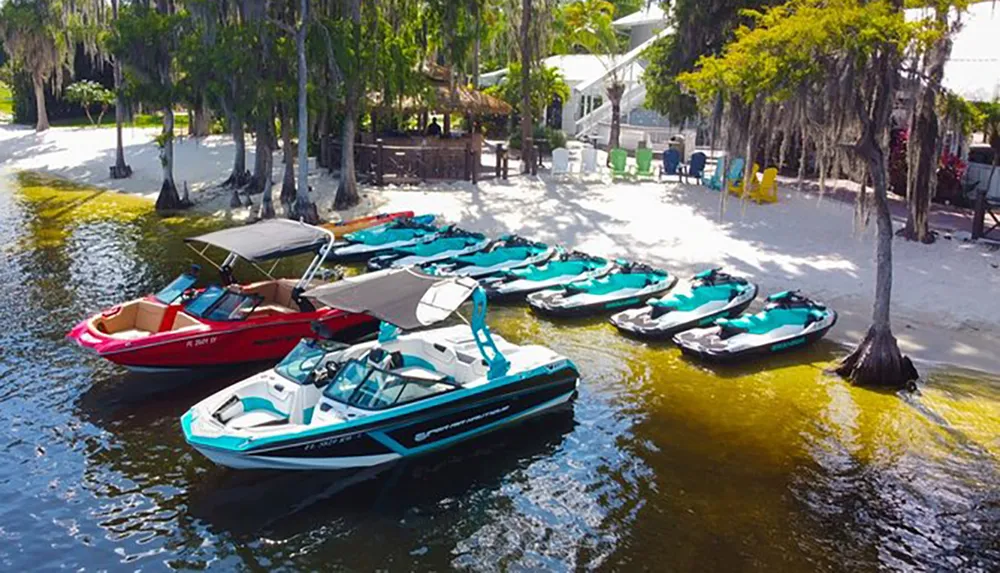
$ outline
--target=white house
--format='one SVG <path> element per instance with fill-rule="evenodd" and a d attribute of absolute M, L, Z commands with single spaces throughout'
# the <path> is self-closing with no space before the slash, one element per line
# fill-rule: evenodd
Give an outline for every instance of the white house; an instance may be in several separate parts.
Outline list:
<path fill-rule="evenodd" d="M 647 90 L 641 79 L 647 63 L 641 56 L 652 43 L 671 32 L 666 15 L 657 3 L 651 3 L 647 8 L 616 20 L 613 25 L 630 36 L 629 52 L 619 55 L 572 55 L 552 56 L 543 60 L 544 65 L 558 70 L 571 89 L 570 99 L 562 104 L 561 110 L 549 108 L 546 123 L 562 128 L 569 136 L 606 143 L 609 137 L 611 120 L 611 106 L 606 97 L 606 87 L 610 80 L 616 77 L 625 83 L 626 87 L 621 104 L 621 145 L 627 149 L 635 149 L 641 140 L 656 150 L 663 150 L 671 137 L 679 135 L 685 138 L 687 154 L 694 146 L 695 129 L 672 125 L 665 117 L 643 106 Z M 507 69 L 481 75 L 481 86 L 488 86 L 499 82 L 507 75 Z"/>

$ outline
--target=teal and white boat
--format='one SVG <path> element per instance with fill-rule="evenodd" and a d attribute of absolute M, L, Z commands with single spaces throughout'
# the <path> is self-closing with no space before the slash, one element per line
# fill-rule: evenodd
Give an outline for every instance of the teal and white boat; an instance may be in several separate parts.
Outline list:
<path fill-rule="evenodd" d="M 556 248 L 515 235 L 508 235 L 495 240 L 485 249 L 475 253 L 457 256 L 433 265 L 432 272 L 436 274 L 451 274 L 476 278 L 480 278 L 531 265 L 544 263 L 556 254 Z"/>
<path fill-rule="evenodd" d="M 349 346 L 329 341 L 304 340 L 278 365 L 202 400 L 181 417 L 181 424 L 187 443 L 217 464 L 235 468 L 311 469 L 339 469 L 372 466 L 448 446 L 550 410 L 569 401 L 575 393 L 579 374 L 572 361 L 542 346 L 512 344 L 492 334 L 486 324 L 486 295 L 473 278 L 434 276 L 409 267 L 353 277 L 308 291 L 305 296 L 337 308 L 373 315 L 383 321 L 378 340 Z M 474 305 L 470 324 L 414 331 L 447 319 L 470 295 Z"/>
<path fill-rule="evenodd" d="M 522 299 L 529 294 L 543 290 L 562 286 L 570 283 L 584 281 L 605 275 L 613 269 L 615 264 L 605 259 L 574 251 L 570 252 L 562 251 L 554 257 L 541 263 L 506 271 L 482 281 L 484 289 L 490 300 L 505 300 Z"/>
<path fill-rule="evenodd" d="M 327 260 L 344 262 L 364 260 L 372 256 L 393 249 L 412 245 L 434 239 L 442 230 L 433 224 L 435 219 L 434 215 L 423 215 L 414 217 L 397 219 L 385 224 L 349 233 L 335 243 Z"/>
<path fill-rule="evenodd" d="M 712 269 L 695 275 L 683 288 L 679 287 L 665 297 L 651 299 L 644 307 L 625 310 L 610 317 L 610 322 L 623 332 L 645 338 L 670 338 L 675 334 L 695 327 L 712 325 L 719 318 L 739 315 L 752 303 L 758 292 L 757 286 L 745 279 L 724 273 L 719 269 Z"/>
<path fill-rule="evenodd" d="M 483 234 L 464 230 L 453 226 L 449 226 L 432 239 L 413 245 L 396 248 L 368 260 L 367 266 L 370 271 L 383 269 L 425 265 L 449 259 L 453 257 L 471 254 L 485 249 L 491 241 Z"/>
<path fill-rule="evenodd" d="M 826 306 L 801 295 L 796 291 L 785 291 L 768 296 L 763 311 L 753 314 L 746 314 L 733 319 L 718 319 L 714 326 L 688 330 L 675 335 L 673 340 L 685 354 L 716 362 L 732 362 L 801 348 L 822 338 L 836 324 L 837 314 Z"/>
<path fill-rule="evenodd" d="M 667 272 L 639 263 L 618 262 L 610 272 L 600 277 L 570 283 L 556 288 L 539 291 L 527 296 L 527 300 L 532 309 L 543 314 L 555 316 L 583 316 L 640 306 L 650 298 L 664 293 L 675 285 L 677 278 Z"/>

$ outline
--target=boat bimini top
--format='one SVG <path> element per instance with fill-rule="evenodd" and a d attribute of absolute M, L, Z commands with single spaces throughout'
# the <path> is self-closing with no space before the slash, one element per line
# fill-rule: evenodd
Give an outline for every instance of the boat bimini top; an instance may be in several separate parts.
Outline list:
<path fill-rule="evenodd" d="M 411 330 L 426 327 L 445 320 L 471 296 L 473 301 L 473 314 L 470 325 L 476 345 L 489 368 L 489 379 L 506 375 L 510 365 L 498 349 L 486 324 L 487 297 L 477 280 L 467 277 L 431 275 L 413 267 L 384 270 L 348 278 L 312 289 L 304 293 L 305 297 L 314 299 L 326 305 L 351 312 L 368 314 L 382 320 L 379 336 L 379 342 L 387 342 L 396 338 L 401 330 Z"/>
<path fill-rule="evenodd" d="M 253 224 L 225 229 L 185 239 L 185 243 L 200 256 L 220 270 L 224 285 L 233 284 L 232 269 L 237 260 L 241 257 L 270 279 L 275 280 L 272 275 L 279 261 L 284 258 L 307 253 L 315 253 L 315 256 L 295 286 L 296 292 L 300 292 L 313 280 L 332 248 L 335 237 L 329 230 L 299 222 L 282 219 L 259 221 Z M 206 254 L 210 246 L 229 252 L 221 264 L 215 262 Z M 259 265 L 274 261 L 268 270 Z M 200 249 L 194 244 L 201 244 Z"/>

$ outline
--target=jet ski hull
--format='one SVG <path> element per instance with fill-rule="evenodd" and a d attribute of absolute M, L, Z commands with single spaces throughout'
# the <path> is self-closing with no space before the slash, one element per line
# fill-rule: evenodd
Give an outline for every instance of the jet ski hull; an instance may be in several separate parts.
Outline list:
<path fill-rule="evenodd" d="M 695 328 L 711 326 L 718 318 L 739 316 L 751 305 L 757 294 L 757 287 L 750 282 L 751 289 L 735 298 L 730 304 L 707 311 L 680 312 L 668 313 L 667 318 L 672 314 L 688 315 L 681 321 L 659 321 L 649 319 L 652 308 L 648 307 L 638 311 L 633 310 L 614 314 L 609 321 L 624 334 L 644 339 L 669 340 L 676 334 Z"/>
<path fill-rule="evenodd" d="M 347 469 L 369 467 L 443 448 L 487 432 L 507 427 L 524 419 L 550 411 L 569 401 L 575 393 L 579 374 L 568 361 L 564 367 L 553 370 L 546 369 L 507 384 L 440 405 L 415 410 L 403 415 L 384 417 L 338 429 L 263 443 L 248 442 L 246 449 L 216 446 L 213 438 L 199 435 L 191 430 L 198 422 L 190 410 L 181 419 L 182 428 L 189 444 L 217 464 L 237 469 Z"/>
<path fill-rule="evenodd" d="M 679 347 L 683 354 L 713 363 L 728 364 L 747 361 L 803 348 L 821 339 L 837 322 L 837 312 L 828 309 L 829 317 L 816 327 L 802 332 L 774 337 L 769 339 L 762 339 L 755 344 L 734 349 L 724 344 L 713 344 L 713 338 L 719 327 L 698 328 L 679 333 L 673 337 L 673 342 Z"/>
<path fill-rule="evenodd" d="M 670 275 L 668 279 L 659 283 L 653 288 L 646 288 L 634 293 L 620 294 L 614 294 L 607 296 L 595 296 L 591 298 L 574 301 L 561 302 L 563 290 L 545 290 L 529 295 L 527 300 L 532 310 L 546 316 L 565 318 L 593 316 L 611 311 L 617 311 L 642 306 L 649 299 L 667 292 L 676 284 L 677 280 L 676 276 Z M 566 298 L 571 299 L 581 295 L 574 295 Z"/>

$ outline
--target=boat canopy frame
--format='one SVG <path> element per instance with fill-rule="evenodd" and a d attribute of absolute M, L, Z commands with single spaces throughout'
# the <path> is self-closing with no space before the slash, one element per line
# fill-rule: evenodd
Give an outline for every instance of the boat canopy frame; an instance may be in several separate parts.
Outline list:
<path fill-rule="evenodd" d="M 275 218 L 240 227 L 230 228 L 184 239 L 186 245 L 198 255 L 220 271 L 225 281 L 232 283 L 231 271 L 237 260 L 243 259 L 265 276 L 272 280 L 277 280 L 273 274 L 281 260 L 287 257 L 313 252 L 317 253 L 294 287 L 301 290 L 312 281 L 333 248 L 336 236 L 330 230 L 300 222 Z M 215 262 L 207 253 L 210 246 L 226 250 L 228 254 L 221 264 Z M 260 265 L 267 261 L 274 261 L 267 270 Z M 200 249 L 194 243 L 203 244 Z"/>
<path fill-rule="evenodd" d="M 473 316 L 469 324 L 478 349 L 489 368 L 488 378 L 493 380 L 508 373 L 510 365 L 497 346 L 486 323 L 487 299 L 485 292 L 477 281 L 469 277 L 432 275 L 412 267 L 385 270 L 349 278 L 309 290 L 302 295 L 314 299 L 326 305 L 351 312 L 365 313 L 381 320 L 378 341 L 383 344 L 397 338 L 401 330 L 411 330 L 432 325 L 448 318 L 471 296 L 473 303 Z"/>

